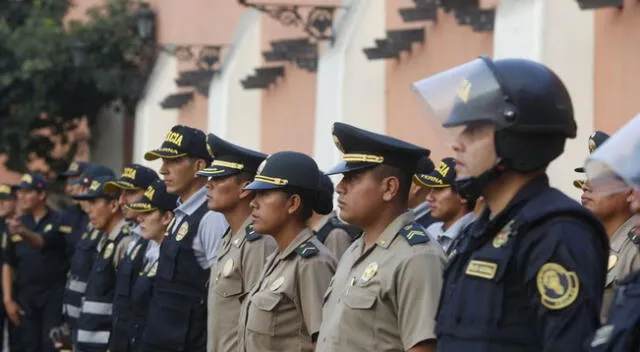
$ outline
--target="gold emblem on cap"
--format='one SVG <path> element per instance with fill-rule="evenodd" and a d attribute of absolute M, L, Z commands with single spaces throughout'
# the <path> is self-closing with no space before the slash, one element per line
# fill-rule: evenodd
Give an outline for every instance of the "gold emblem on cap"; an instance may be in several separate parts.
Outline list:
<path fill-rule="evenodd" d="M 457 92 L 458 97 L 465 103 L 467 103 L 469 99 L 470 93 L 472 87 L 472 83 L 469 80 L 465 79 L 461 84 Z"/>
<path fill-rule="evenodd" d="M 149 201 L 152 201 L 155 194 L 155 189 L 151 186 L 149 186 L 145 192 L 144 195 Z"/>
<path fill-rule="evenodd" d="M 167 142 L 177 145 L 179 147 L 181 147 L 183 142 L 183 138 L 184 138 L 182 134 L 176 132 L 170 131 L 167 135 L 165 139 Z"/>
<path fill-rule="evenodd" d="M 67 170 L 74 172 L 78 170 L 79 168 L 79 166 L 77 162 L 73 162 L 69 167 L 69 169 Z"/>
<path fill-rule="evenodd" d="M 184 222 L 180 227 L 177 233 L 176 237 L 176 241 L 181 241 L 189 231 L 189 226 L 187 222 Z"/>
<path fill-rule="evenodd" d="M 591 137 L 588 142 L 588 145 L 589 153 L 593 153 L 596 148 L 596 144 L 595 142 Z"/>
<path fill-rule="evenodd" d="M 336 135 L 333 135 L 333 139 L 334 143 L 339 150 L 343 153 L 345 153 L 344 149 L 339 139 Z"/>
<path fill-rule="evenodd" d="M 154 263 L 147 273 L 148 278 L 149 277 L 153 277 L 155 276 L 157 271 L 157 267 L 158 263 Z"/>
<path fill-rule="evenodd" d="M 284 277 L 281 276 L 271 283 L 270 288 L 271 291 L 275 291 L 279 289 L 282 285 L 284 282 Z"/>
<path fill-rule="evenodd" d="M 366 268 L 362 274 L 360 278 L 360 284 L 365 283 L 369 281 L 374 277 L 377 272 L 379 268 L 379 264 L 375 262 L 371 262 Z"/>
<path fill-rule="evenodd" d="M 223 269 L 222 274 L 224 277 L 228 277 L 231 273 L 234 267 L 234 263 L 233 259 L 228 259 L 224 265 Z"/>
<path fill-rule="evenodd" d="M 7 194 L 11 194 L 11 190 L 10 186 L 6 185 L 0 185 L 0 193 Z"/>
<path fill-rule="evenodd" d="M 112 255 L 114 251 L 114 247 L 115 247 L 114 243 L 109 243 L 105 249 L 103 257 L 105 259 L 109 259 Z"/>
<path fill-rule="evenodd" d="M 614 254 L 610 254 L 608 260 L 608 271 L 610 271 L 616 265 L 618 260 L 618 256 Z"/>
<path fill-rule="evenodd" d="M 26 174 L 21 178 L 21 182 L 28 183 L 26 184 L 31 184 L 33 181 L 33 179 L 31 175 L 30 174 Z"/>
<path fill-rule="evenodd" d="M 450 168 L 446 163 L 441 161 L 437 167 L 436 170 L 442 177 L 446 177 L 450 170 Z"/>
<path fill-rule="evenodd" d="M 141 245 L 142 244 L 138 244 L 134 249 L 131 254 L 131 256 L 130 256 L 132 260 L 136 260 L 135 259 L 140 249 Z"/>
<path fill-rule="evenodd" d="M 503 227 L 493 239 L 492 244 L 494 248 L 499 248 L 505 245 L 509 240 L 511 231 L 511 227 L 513 223 L 513 219 Z"/>

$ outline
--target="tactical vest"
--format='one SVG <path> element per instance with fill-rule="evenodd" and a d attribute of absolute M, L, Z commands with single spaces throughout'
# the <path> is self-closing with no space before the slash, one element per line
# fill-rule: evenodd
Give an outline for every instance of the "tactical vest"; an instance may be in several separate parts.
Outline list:
<path fill-rule="evenodd" d="M 208 210 L 205 201 L 192 215 L 186 216 L 172 228 L 161 245 L 153 298 L 151 304 L 144 339 L 145 345 L 162 347 L 168 350 L 182 351 L 190 342 L 186 340 L 190 330 L 206 329 L 208 282 L 210 270 L 201 268 L 197 261 L 192 247 L 202 218 Z"/>
<path fill-rule="evenodd" d="M 87 283 L 87 288 L 82 307 L 81 315 L 77 322 L 77 346 L 79 350 L 84 352 L 99 351 L 105 351 L 108 346 L 112 324 L 112 319 L 113 303 L 116 280 L 116 272 L 113 262 L 113 257 L 116 253 L 116 249 L 123 238 L 127 237 L 129 229 L 125 226 L 114 240 L 107 240 L 95 260 Z"/>
<path fill-rule="evenodd" d="M 82 299 L 86 291 L 87 283 L 97 252 L 97 247 L 102 235 L 99 230 L 95 229 L 91 230 L 87 228 L 85 232 L 77 243 L 74 253 L 75 253 L 71 260 L 71 264 L 63 301 L 63 310 L 66 321 L 74 328 L 76 321 L 80 316 Z"/>
<path fill-rule="evenodd" d="M 621 281 L 616 291 L 616 296 L 612 303 L 607 323 L 602 326 L 597 330 L 593 339 L 589 340 L 587 344 L 587 350 L 591 352 L 617 352 L 640 351 L 640 271 L 635 271 Z"/>
<path fill-rule="evenodd" d="M 358 228 L 352 225 L 346 224 L 341 221 L 336 217 L 332 216 L 319 230 L 315 232 L 316 237 L 320 242 L 324 244 L 327 238 L 328 234 L 332 231 L 337 228 L 342 229 L 350 235 L 352 241 L 356 239 L 361 235 L 362 231 Z"/>
<path fill-rule="evenodd" d="M 155 263 L 151 264 L 147 270 L 140 272 L 139 276 L 135 281 L 131 290 L 132 312 L 133 318 L 132 328 L 130 331 L 130 347 L 132 351 L 138 351 L 142 341 L 143 333 L 145 329 L 151 300 L 154 290 L 155 278 L 157 271 L 157 260 Z"/>
<path fill-rule="evenodd" d="M 134 283 L 137 279 L 142 269 L 146 250 L 148 244 L 148 240 L 140 239 L 135 245 L 130 253 L 123 258 L 118 267 L 117 277 L 113 304 L 114 312 L 112 333 L 109 345 L 109 351 L 120 351 L 125 352 L 130 350 L 129 343 L 129 332 L 132 328 L 133 306 L 131 298 L 131 290 Z"/>
<path fill-rule="evenodd" d="M 583 220 L 585 228 L 599 229 L 603 233 L 602 225 L 590 212 L 557 190 L 549 187 L 519 209 L 512 219 L 511 229 L 496 251 L 492 243 L 493 236 L 482 236 L 479 243 L 472 243 L 472 236 L 465 234 L 464 238 L 445 270 L 445 280 L 437 316 L 436 334 L 438 338 L 440 347 L 447 351 L 468 350 L 486 350 L 488 343 L 495 348 L 491 351 L 540 351 L 543 338 L 532 323 L 537 320 L 536 313 L 530 306 L 530 293 L 526 292 L 524 269 L 516 267 L 515 258 L 518 254 L 519 245 L 526 234 L 550 220 L 561 217 Z M 470 269 L 471 257 L 477 262 L 488 262 L 497 264 L 492 272 L 484 273 L 479 270 L 477 276 L 486 275 L 482 278 L 467 276 Z M 601 239 L 602 251 L 602 273 L 606 272 L 606 256 L 608 252 L 608 241 L 603 235 Z M 518 285 L 512 284 L 515 277 L 523 281 Z M 464 229 L 469 231 L 473 226 Z"/>

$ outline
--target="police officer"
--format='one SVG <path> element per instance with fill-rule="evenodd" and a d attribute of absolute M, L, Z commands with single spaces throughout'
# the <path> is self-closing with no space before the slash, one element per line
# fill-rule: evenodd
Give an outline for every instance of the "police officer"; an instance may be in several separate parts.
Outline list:
<path fill-rule="evenodd" d="M 588 147 L 589 153 L 592 153 L 602 144 L 609 138 L 609 135 L 601 131 L 595 131 L 589 136 L 588 143 Z M 580 178 L 573 181 L 573 186 L 579 189 L 582 189 L 584 182 L 584 178 Z M 584 167 L 578 167 L 573 170 L 577 173 L 584 174 L 585 172 Z"/>
<path fill-rule="evenodd" d="M 139 164 L 129 164 L 124 167 L 119 179 L 106 183 L 104 189 L 107 194 L 119 194 L 118 200 L 130 231 L 130 238 L 123 263 L 123 267 L 119 270 L 113 304 L 113 326 L 111 330 L 110 351 L 129 351 L 129 332 L 132 328 L 132 308 L 129 293 L 129 289 L 131 285 L 131 275 L 139 272 L 147 245 L 146 241 L 140 245 L 141 236 L 139 227 L 136 221 L 137 214 L 127 208 L 128 204 L 134 203 L 142 198 L 146 189 L 155 181 L 160 179 L 154 170 Z M 136 259 L 128 260 L 136 249 L 142 254 Z"/>
<path fill-rule="evenodd" d="M 408 206 L 411 208 L 415 215 L 415 221 L 425 228 L 438 221 L 431 215 L 431 210 L 429 204 L 426 200 L 426 198 L 429 192 L 429 188 L 425 188 L 419 181 L 418 177 L 421 175 L 427 175 L 434 171 L 435 166 L 432 160 L 427 156 L 423 156 L 419 161 L 414 175 L 409 194 Z"/>
<path fill-rule="evenodd" d="M 260 164 L 267 155 L 235 145 L 212 134 L 207 135 L 208 148 L 213 154 L 214 160 L 211 166 L 198 172 L 198 176 L 209 177 L 207 188 L 208 209 L 219 212 L 224 215 L 230 227 L 223 236 L 221 245 L 218 250 L 217 261 L 211 269 L 208 299 L 208 352 L 238 351 L 238 340 L 237 333 L 241 302 L 260 277 L 267 256 L 275 250 L 275 242 L 273 238 L 254 231 L 252 227 L 250 202 L 253 198 L 253 193 L 242 188 L 251 183 Z"/>
<path fill-rule="evenodd" d="M 409 191 L 418 160 L 430 152 L 426 149 L 389 137 L 341 123 L 335 123 L 333 127 L 334 142 L 343 155 L 343 161 L 326 174 L 343 173 L 343 178 L 336 188 L 341 218 L 363 229 L 363 235 L 345 252 L 325 297 L 322 325 L 316 351 L 369 351 L 374 350 L 433 351 L 435 347 L 433 328 L 439 294 L 442 284 L 442 274 L 446 259 L 437 242 L 430 240 L 422 227 L 414 221 L 414 214 L 407 208 Z"/>
<path fill-rule="evenodd" d="M 324 215 L 314 212 L 308 223 L 309 227 L 313 229 L 319 241 L 325 245 L 334 255 L 339 262 L 343 254 L 355 239 L 361 234 L 361 230 L 354 226 L 345 223 L 339 219 L 335 210 L 326 215 Z M 328 175 L 322 175 L 321 184 L 324 192 L 332 199 L 334 194 L 334 185 Z"/>
<path fill-rule="evenodd" d="M 0 252 L 0 260 L 3 265 L 6 261 L 6 257 L 5 253 L 10 239 L 4 219 L 13 217 L 16 210 L 16 193 L 17 187 L 12 185 L 4 184 L 0 184 L 0 237 L 2 245 Z M 21 338 L 17 326 L 9 321 L 5 310 L 4 303 L 0 307 L 0 331 L 5 331 L 5 326 L 7 327 L 9 342 L 9 352 L 18 352 L 22 351 Z M 4 346 L 4 333 L 0 335 L 0 346 Z M 13 285 L 13 282 L 8 282 L 7 285 Z M 11 301 L 16 298 L 12 297 Z"/>
<path fill-rule="evenodd" d="M 7 259 L 6 264 L 13 269 L 16 275 L 17 302 L 8 302 L 7 310 L 15 324 L 19 324 L 25 351 L 55 351 L 48 335 L 50 330 L 62 323 L 61 308 L 68 264 L 64 246 L 56 246 L 42 251 L 33 249 L 23 240 L 23 236 L 41 237 L 57 228 L 60 214 L 47 207 L 48 185 L 43 176 L 32 173 L 23 175 L 17 192 L 18 204 L 23 216 L 7 219 L 7 225 L 11 237 L 6 250 Z M 11 292 L 5 292 L 5 298 L 12 297 Z M 4 283 L 12 280 L 3 278 Z"/>
<path fill-rule="evenodd" d="M 465 232 L 463 242 L 448 264 L 437 319 L 438 351 L 574 351 L 597 326 L 605 277 L 608 246 L 602 225 L 590 212 L 559 191 L 550 187 L 545 171 L 549 163 L 562 153 L 566 139 L 575 137 L 576 129 L 570 97 L 561 80 L 546 66 L 524 59 L 503 59 L 493 61 L 485 56 L 415 83 L 414 88 L 428 106 L 432 119 L 443 125 L 452 136 L 452 147 L 455 154 L 457 178 L 454 187 L 463 195 L 484 195 L 487 209 Z"/>
<path fill-rule="evenodd" d="M 632 193 L 631 187 L 618 193 L 604 194 L 594 191 L 589 181 L 577 180 L 574 185 L 579 182 L 583 191 L 581 199 L 583 205 L 593 213 L 602 223 L 609 238 L 610 246 L 606 282 L 601 313 L 601 322 L 605 322 L 618 282 L 632 272 L 640 268 L 640 252 L 637 246 L 632 243 L 629 234 L 634 231 L 635 219 L 627 201 Z M 603 143 L 609 136 L 600 131 L 596 131 L 589 138 L 589 152 L 591 153 Z M 575 168 L 575 172 L 584 173 L 584 167 Z"/>
<path fill-rule="evenodd" d="M 129 234 L 131 230 L 127 226 L 118 201 L 119 193 L 109 194 L 103 189 L 107 183 L 116 179 L 107 175 L 106 177 L 98 177 L 93 180 L 86 193 L 75 196 L 76 199 L 89 201 L 89 215 L 92 226 L 103 233 L 97 247 L 97 254 L 95 258 L 88 278 L 80 315 L 77 321 L 77 350 L 84 352 L 107 352 L 113 320 L 112 322 L 113 303 L 117 269 L 124 255 L 130 239 Z"/>
<path fill-rule="evenodd" d="M 142 238 L 130 254 L 126 257 L 119 270 L 119 276 L 116 290 L 120 295 L 124 290 L 128 290 L 131 301 L 132 317 L 133 322 L 128 332 L 129 342 L 125 349 L 109 349 L 113 351 L 140 351 L 142 338 L 145 327 L 157 271 L 159 247 L 165 237 L 166 232 L 174 217 L 173 212 L 178 199 L 177 195 L 167 193 L 165 184 L 160 180 L 156 180 L 146 190 L 143 198 L 125 207 L 129 210 L 137 214 Z M 130 288 L 123 284 L 122 277 L 131 279 Z M 144 257 L 139 265 L 140 257 Z M 129 266 L 135 267 L 130 271 Z M 136 268 L 140 266 L 140 271 Z M 115 334 L 112 339 L 116 338 Z"/>
<path fill-rule="evenodd" d="M 476 219 L 472 211 L 475 206 L 475 198 L 472 197 L 468 199 L 461 196 L 457 193 L 453 185 L 456 178 L 455 165 L 455 159 L 448 157 L 441 160 L 437 168 L 428 174 L 416 174 L 414 178 L 414 183 L 418 183 L 423 187 L 429 191 L 426 199 L 429 203 L 431 211 L 430 215 L 439 221 L 430 225 L 426 230 L 429 235 L 440 243 L 444 250 L 448 254 L 452 253 L 460 240 L 459 236 L 463 229 Z"/>
<path fill-rule="evenodd" d="M 208 166 L 213 160 L 206 147 L 206 136 L 202 131 L 185 126 L 178 125 L 173 127 L 166 137 L 160 148 L 146 153 L 144 159 L 155 160 L 161 157 L 163 162 L 160 171 L 169 192 L 179 195 L 179 205 L 174 211 L 175 219 L 161 247 L 154 293 L 150 306 L 148 323 L 143 338 L 143 350 L 152 352 L 167 351 L 181 351 L 198 352 L 206 350 L 207 298 L 207 284 L 211 267 L 215 261 L 218 245 L 228 226 L 225 219 L 220 213 L 207 211 L 206 178 L 196 176 L 197 172 Z"/>
<path fill-rule="evenodd" d="M 68 258 L 72 257 L 75 251 L 76 244 L 85 231 L 88 224 L 88 215 L 82 209 L 76 200 L 61 216 L 57 231 L 65 238 L 66 248 Z M 71 197 L 79 193 L 79 183 L 80 177 L 86 168 L 90 164 L 86 162 L 72 162 L 67 170 L 59 175 L 66 179 L 65 193 Z"/>
<path fill-rule="evenodd" d="M 604 195 L 624 192 L 631 188 L 640 190 L 640 165 L 639 161 L 640 151 L 640 115 L 638 115 L 618 131 L 606 142 L 591 154 L 587 160 L 585 166 L 587 177 L 594 192 Z M 591 339 L 585 344 L 588 351 L 597 352 L 623 352 L 640 350 L 640 293 L 640 271 L 636 270 L 619 282 L 614 298 L 611 303 L 607 322 L 600 327 Z M 631 208 L 634 213 L 640 214 L 640 204 L 632 201 Z M 640 237 L 636 232 L 629 236 L 636 245 L 640 245 Z"/>
<path fill-rule="evenodd" d="M 256 192 L 251 204 L 255 231 L 273 236 L 278 246 L 276 252 L 268 258 L 261 276 L 243 303 L 239 325 L 240 351 L 253 352 L 280 351 L 295 351 L 308 352 L 313 351 L 322 318 L 322 298 L 335 271 L 336 260 L 332 253 L 316 239 L 312 230 L 307 227 L 306 222 L 314 210 L 321 214 L 328 214 L 332 208 L 332 198 L 321 189 L 321 175 L 314 160 L 304 154 L 286 151 L 270 155 L 261 165 L 253 182 L 244 188 Z"/>

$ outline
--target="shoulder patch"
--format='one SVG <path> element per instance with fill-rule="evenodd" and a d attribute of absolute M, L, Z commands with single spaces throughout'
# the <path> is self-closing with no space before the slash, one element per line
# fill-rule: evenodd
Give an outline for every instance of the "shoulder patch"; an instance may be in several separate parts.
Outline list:
<path fill-rule="evenodd" d="M 429 238 L 422 227 L 416 223 L 412 223 L 403 227 L 400 231 L 400 235 L 406 239 L 408 243 L 412 246 L 419 244 L 425 243 L 429 242 Z"/>
<path fill-rule="evenodd" d="M 58 227 L 59 232 L 63 233 L 68 234 L 72 233 L 72 229 L 73 230 L 71 226 L 63 225 L 62 225 Z"/>
<path fill-rule="evenodd" d="M 568 271 L 560 264 L 550 262 L 543 265 L 538 271 L 536 279 L 538 291 L 540 295 L 542 305 L 551 310 L 559 310 L 570 306 L 578 297 L 580 289 L 580 284 L 579 279 L 575 272 Z"/>
<path fill-rule="evenodd" d="M 258 233 L 254 230 L 252 225 L 246 227 L 245 237 L 247 241 L 254 241 L 259 239 L 263 237 L 263 234 L 259 233 Z"/>
<path fill-rule="evenodd" d="M 12 243 L 16 243 L 21 241 L 23 240 L 21 235 L 17 234 L 13 234 L 12 236 L 11 234 L 11 241 Z"/>
<path fill-rule="evenodd" d="M 307 241 L 298 246 L 295 250 L 301 257 L 306 258 L 311 257 L 318 253 L 320 251 L 319 250 L 316 245 L 309 241 Z"/>

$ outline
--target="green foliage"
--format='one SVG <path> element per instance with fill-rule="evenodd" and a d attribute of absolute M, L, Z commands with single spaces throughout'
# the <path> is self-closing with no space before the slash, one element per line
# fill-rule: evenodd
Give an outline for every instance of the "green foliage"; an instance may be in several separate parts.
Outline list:
<path fill-rule="evenodd" d="M 57 134 L 62 135 L 71 120 L 85 115 L 92 123 L 103 106 L 117 99 L 121 99 L 130 114 L 139 98 L 146 79 L 146 70 L 141 68 L 149 66 L 143 50 L 144 46 L 133 30 L 136 5 L 130 0 L 106 0 L 104 6 L 89 9 L 85 20 L 64 24 L 63 19 L 70 6 L 68 0 L 4 1 L 0 6 L 0 127 L 0 153 L 7 153 L 10 158 L 7 166 L 16 171 L 24 171 L 28 153 L 38 150 L 38 154 L 42 153 L 44 140 L 29 137 L 29 132 L 44 125 L 53 126 Z M 83 66 L 74 65 L 77 53 L 84 54 Z M 66 166 L 65 162 L 48 159 L 50 165 Z M 39 118 L 43 112 L 50 117 L 45 120 Z M 80 53 L 75 43 L 82 43 Z"/>

